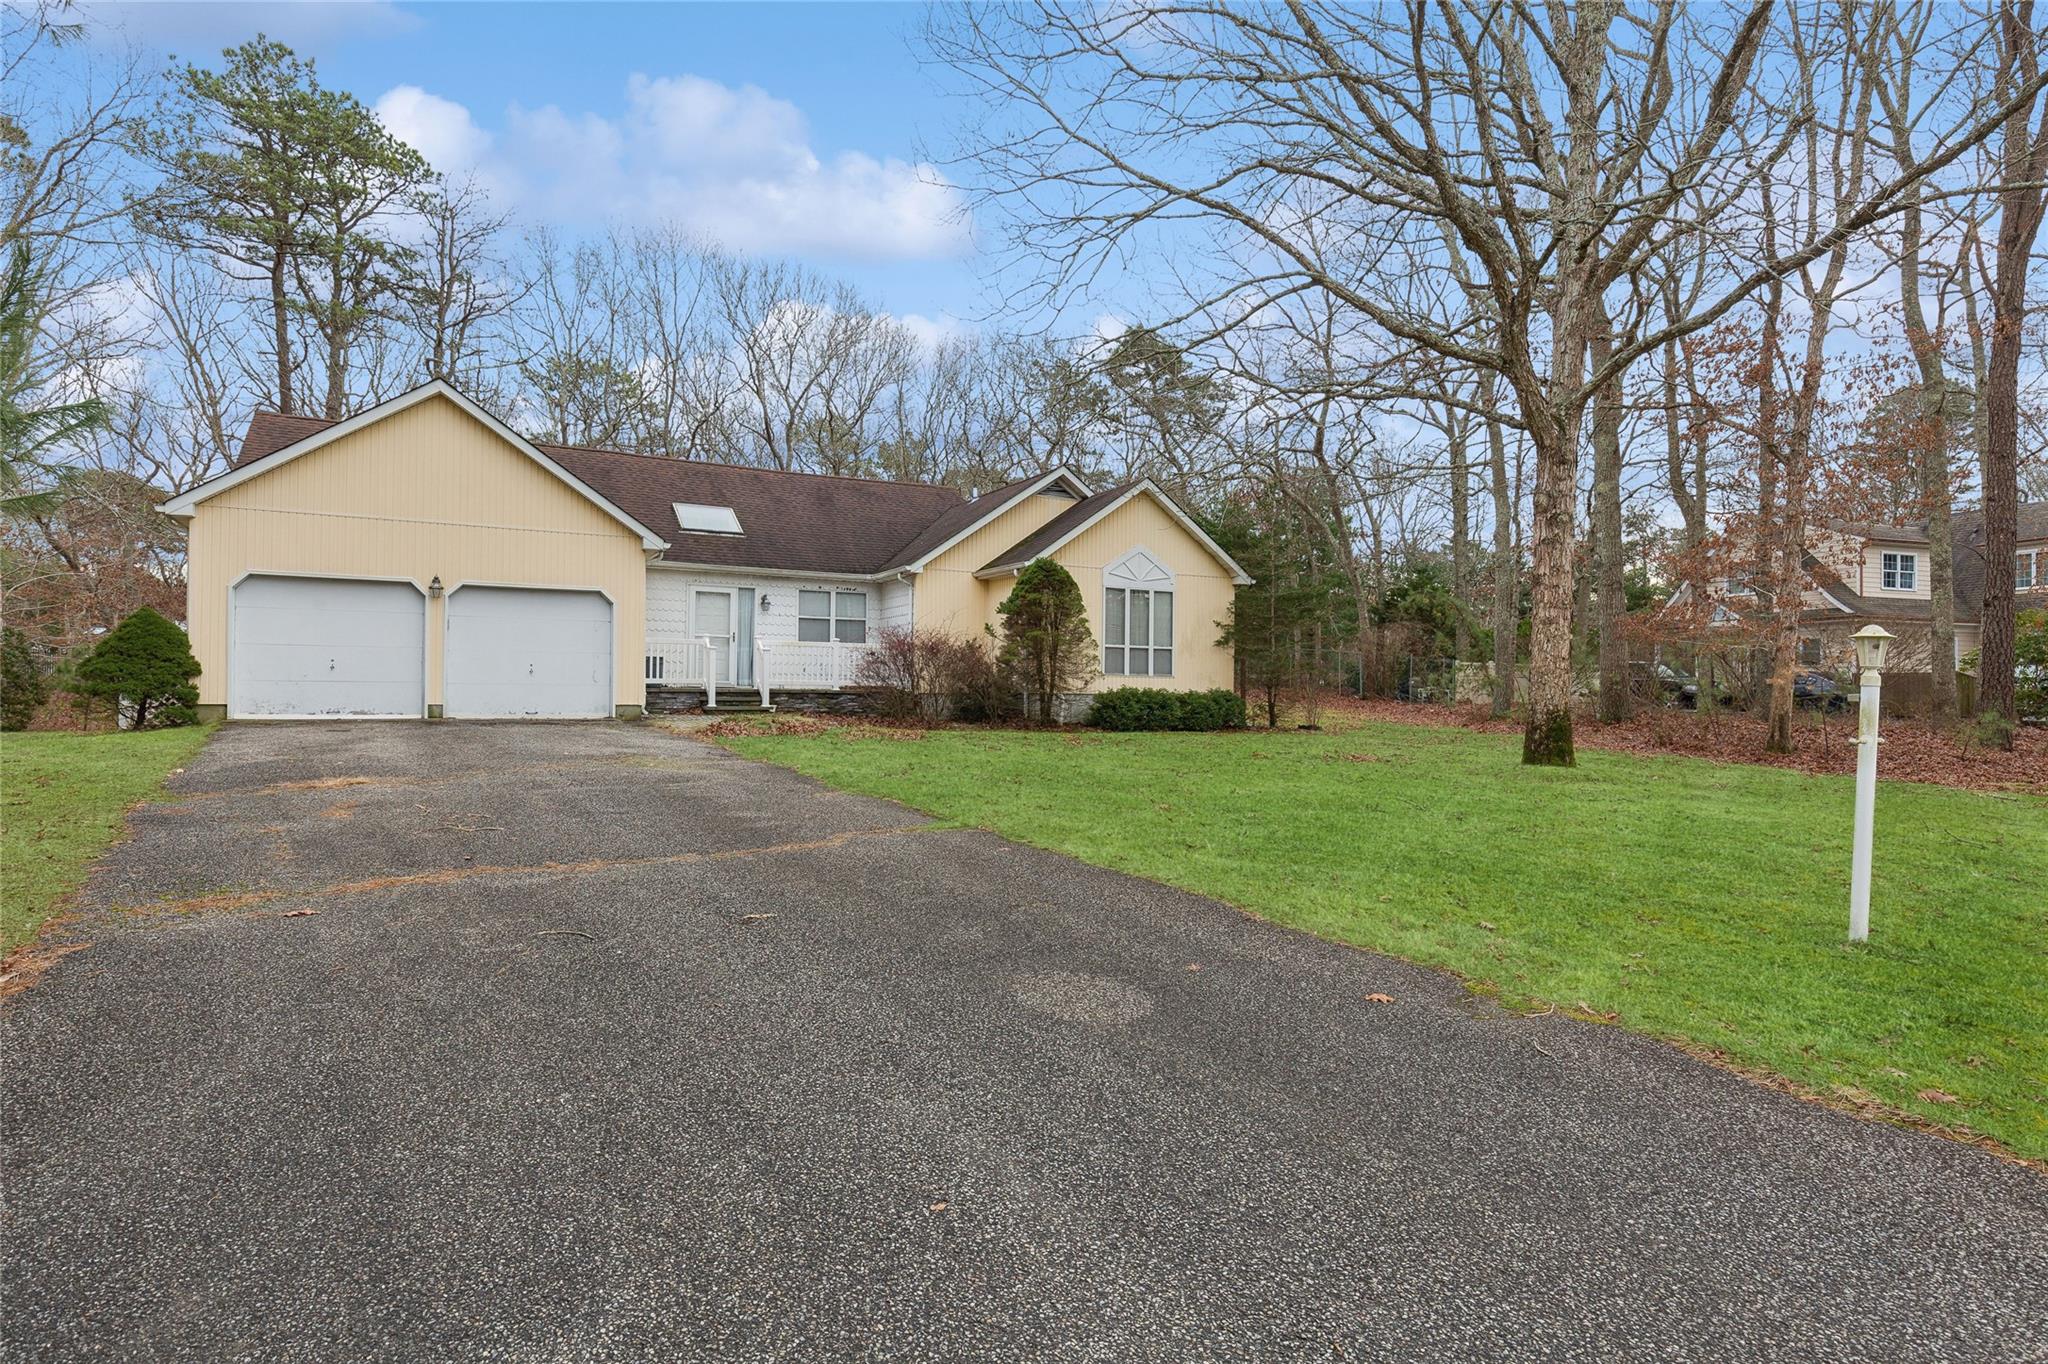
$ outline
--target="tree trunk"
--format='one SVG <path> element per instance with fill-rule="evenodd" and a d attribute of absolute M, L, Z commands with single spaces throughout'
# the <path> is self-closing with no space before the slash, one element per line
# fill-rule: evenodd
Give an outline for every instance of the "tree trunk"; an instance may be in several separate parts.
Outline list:
<path fill-rule="evenodd" d="M 2005 121 L 2000 152 L 2000 216 L 1992 300 L 1992 322 L 1984 389 L 1985 438 L 1982 467 L 1984 552 L 1986 559 L 1979 674 L 1979 713 L 1996 713 L 2006 721 L 2004 744 L 2010 749 L 2017 717 L 2015 688 L 2016 644 L 2014 562 L 2017 534 L 2017 476 L 2019 380 L 2031 250 L 2042 220 L 2044 204 L 2039 182 L 2048 166 L 2048 110 L 2038 131 L 2031 125 L 2032 101 Z M 2031 80 L 2037 69 L 2032 0 L 2006 0 L 2001 9 L 2000 55 L 2005 68 L 2001 84 L 2009 89 L 2020 79 Z"/>
<path fill-rule="evenodd" d="M 289 319 L 289 303 L 286 281 L 287 258 L 282 250 L 273 253 L 269 275 L 277 383 L 277 412 L 289 416 L 295 413 L 293 393 L 293 368 L 290 350 Z"/>
<path fill-rule="evenodd" d="M 1930 628 L 1930 727 L 1937 733 L 1953 726 L 1958 718 L 1955 657 L 1951 474 L 1949 452 L 1948 387 L 1938 338 L 1929 332 L 1920 298 L 1921 255 L 1923 244 L 1923 207 L 1917 192 L 1901 213 L 1899 277 L 1904 328 L 1920 374 L 1919 429 L 1919 486 L 1929 548 Z M 1897 115 L 1906 94 L 1902 88 L 1898 103 L 1889 105 L 1897 158 L 1910 167 L 1918 162 L 1912 150 L 1910 121 Z"/>
<path fill-rule="evenodd" d="M 1468 414 L 1453 411 L 1448 433 L 1450 465 L 1450 495 L 1452 526 L 1450 553 L 1451 594 L 1457 608 L 1454 630 L 1454 654 L 1459 661 L 1465 660 L 1470 647 L 1470 626 L 1466 608 L 1470 528 L 1468 439 L 1470 418 Z"/>
<path fill-rule="evenodd" d="M 1487 428 L 1494 517 L 1494 551 L 1495 571 L 1491 623 L 1494 635 L 1492 713 L 1495 718 L 1506 717 L 1514 701 L 1520 566 L 1514 542 L 1515 498 L 1508 476 L 1505 432 L 1493 409 L 1494 383 L 1488 375 L 1482 405 L 1488 411 Z"/>
<path fill-rule="evenodd" d="M 1621 480 L 1622 389 L 1619 374 L 1601 387 L 1596 396 L 1591 433 L 1594 459 L 1593 528 L 1597 574 L 1599 699 L 1598 718 L 1606 724 L 1629 720 L 1633 709 L 1626 634 L 1626 597 Z M 1593 347 L 1594 367 L 1605 364 L 1612 350 L 1611 323 L 1596 335 Z"/>
<path fill-rule="evenodd" d="M 2016 262 L 2005 257 L 2002 240 L 1985 390 L 1987 428 L 1982 479 L 1985 573 L 1979 672 L 1979 709 L 2016 724 L 2016 625 L 2013 566 L 2017 535 L 2017 470 L 2019 373 L 2023 344 L 2021 319 L 2024 303 L 2025 246 Z M 2013 276 L 2009 307 L 2006 275 Z"/>
<path fill-rule="evenodd" d="M 327 351 L 327 378 L 324 416 L 330 421 L 342 419 L 346 403 L 346 375 L 349 326 L 344 246 L 349 237 L 337 226 L 329 264 L 330 294 L 326 331 Z"/>
<path fill-rule="evenodd" d="M 1572 635 L 1576 422 L 1560 420 L 1554 411 L 1538 410 L 1529 428 L 1536 455 L 1536 479 L 1532 495 L 1531 630 L 1528 701 L 1523 760 L 1525 764 L 1566 766 L 1575 764 L 1572 721 Z"/>

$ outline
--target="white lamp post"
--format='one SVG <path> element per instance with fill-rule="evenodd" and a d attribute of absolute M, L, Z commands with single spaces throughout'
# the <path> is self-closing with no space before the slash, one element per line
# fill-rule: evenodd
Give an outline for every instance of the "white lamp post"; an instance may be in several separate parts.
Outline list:
<path fill-rule="evenodd" d="M 1893 636 L 1879 625 L 1869 624 L 1852 635 L 1860 674 L 1859 730 L 1855 804 L 1849 941 L 1867 941 L 1877 758 L 1881 671 Z"/>

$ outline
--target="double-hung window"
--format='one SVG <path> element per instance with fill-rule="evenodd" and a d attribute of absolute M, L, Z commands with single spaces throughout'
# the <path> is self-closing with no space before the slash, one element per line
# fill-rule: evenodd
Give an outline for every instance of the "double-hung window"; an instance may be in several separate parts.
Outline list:
<path fill-rule="evenodd" d="M 2041 551 L 2029 549 L 2015 552 L 2015 590 L 2028 590 L 2038 585 L 2048 585 L 2048 574 L 2043 573 L 2048 567 L 2041 560 L 2048 555 Z"/>
<path fill-rule="evenodd" d="M 1104 603 L 1102 620 L 1103 673 L 1113 676 L 1171 676 L 1173 672 L 1173 630 L 1174 596 L 1172 574 L 1143 551 L 1135 551 L 1105 571 Z"/>
<path fill-rule="evenodd" d="M 798 597 L 798 640 L 808 642 L 866 643 L 868 592 L 853 590 L 820 590 L 799 590 Z"/>
<path fill-rule="evenodd" d="M 1915 589 L 1917 582 L 1917 555 L 1912 553 L 1884 551 L 1881 555 L 1881 577 L 1882 587 L 1887 590 L 1910 591 Z"/>

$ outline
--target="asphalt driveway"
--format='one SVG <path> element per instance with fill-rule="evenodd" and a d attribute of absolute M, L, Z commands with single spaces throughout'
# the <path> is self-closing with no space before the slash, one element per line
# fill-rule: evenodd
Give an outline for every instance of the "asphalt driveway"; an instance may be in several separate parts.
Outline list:
<path fill-rule="evenodd" d="M 1614 1029 L 1505 1015 L 1440 975 L 1274 928 L 1211 902 L 921 818 L 643 727 L 444 724 L 231 727 L 174 783 L 181 800 L 144 810 L 91 884 L 77 950 L 0 1009 L 5 1197 L 0 1329 L 8 1359 L 352 1360 L 2036 1360 L 2048 1359 L 2048 1179 L 1938 1139 L 1857 1121 L 1755 1086 Z"/>

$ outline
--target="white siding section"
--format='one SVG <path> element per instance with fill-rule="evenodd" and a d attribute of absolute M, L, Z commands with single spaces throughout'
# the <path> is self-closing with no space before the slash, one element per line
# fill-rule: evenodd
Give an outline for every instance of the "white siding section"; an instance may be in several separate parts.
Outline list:
<path fill-rule="evenodd" d="M 867 639 L 871 646 L 886 624 L 911 624 L 909 584 L 827 576 L 805 577 L 757 575 L 736 571 L 647 568 L 646 654 L 663 656 L 666 679 L 672 686 L 694 684 L 701 676 L 704 655 L 690 646 L 701 630 L 692 612 L 697 589 L 752 589 L 755 595 L 754 642 L 769 646 L 773 657 L 769 669 L 770 685 L 778 689 L 830 689 L 850 684 L 861 646 L 806 643 L 798 641 L 798 593 L 807 590 L 852 590 L 867 595 Z M 744 687 L 755 683 L 750 658 L 741 670 Z"/>
<path fill-rule="evenodd" d="M 913 584 L 907 581 L 891 580 L 879 584 L 879 616 L 872 624 L 879 630 L 903 630 L 911 628 L 913 621 Z"/>

